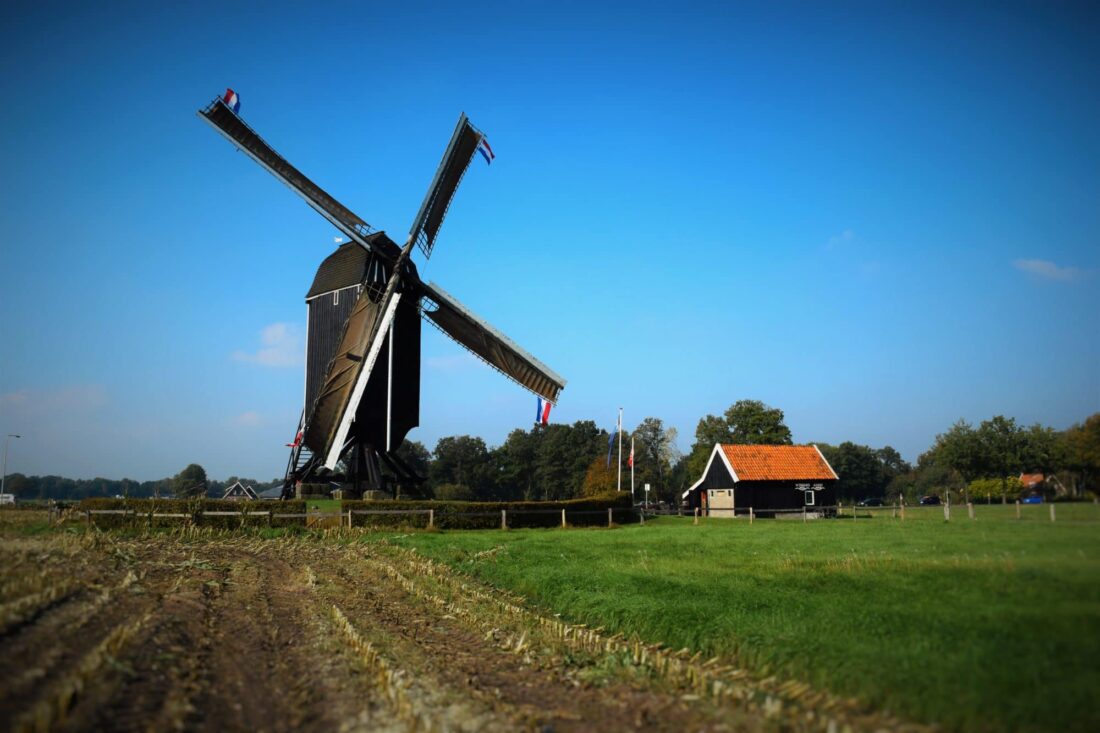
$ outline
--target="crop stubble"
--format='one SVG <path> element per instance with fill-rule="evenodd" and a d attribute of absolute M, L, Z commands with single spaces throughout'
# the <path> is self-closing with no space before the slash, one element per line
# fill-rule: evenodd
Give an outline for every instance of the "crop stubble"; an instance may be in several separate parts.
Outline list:
<path fill-rule="evenodd" d="M 719 660 L 705 660 L 567 624 L 529 609 L 520 600 L 475 583 L 411 552 L 382 544 L 349 542 L 339 536 L 265 539 L 209 531 L 124 538 L 95 533 L 3 539 L 8 562 L 0 577 L 0 635 L 0 727 L 11 730 L 207 730 L 214 731 L 388 730 L 489 731 L 867 729 L 912 727 L 793 683 L 755 679 Z"/>

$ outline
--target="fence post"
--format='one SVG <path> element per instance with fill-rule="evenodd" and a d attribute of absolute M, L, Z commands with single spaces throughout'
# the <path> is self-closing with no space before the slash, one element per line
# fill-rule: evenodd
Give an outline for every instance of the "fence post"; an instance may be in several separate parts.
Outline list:
<path fill-rule="evenodd" d="M 1049 504 L 1050 510 L 1050 518 L 1051 522 L 1055 522 L 1056 518 L 1055 505 L 1052 503 Z"/>
<path fill-rule="evenodd" d="M 642 526 L 644 526 L 645 522 L 644 513 L 644 508 L 639 508 L 639 512 L 640 524 Z"/>
<path fill-rule="evenodd" d="M 506 514 L 506 510 L 502 508 L 501 513 L 501 529 L 507 529 Z"/>
<path fill-rule="evenodd" d="M 567 524 L 566 523 L 566 510 L 563 508 L 561 511 L 561 526 L 562 528 L 566 528 Z"/>
<path fill-rule="evenodd" d="M 803 519 L 804 524 L 807 520 L 807 510 L 806 506 L 803 506 L 802 510 L 803 518 Z"/>
<path fill-rule="evenodd" d="M 434 509 L 431 508 L 428 510 L 429 514 L 429 518 L 428 527 L 430 528 L 434 528 Z"/>
<path fill-rule="evenodd" d="M 751 505 L 749 508 L 749 513 L 750 525 L 753 523 L 754 519 L 754 509 Z"/>
<path fill-rule="evenodd" d="M 972 502 L 968 502 L 967 505 L 969 518 L 974 521 L 975 517 L 974 506 Z"/>
<path fill-rule="evenodd" d="M 1021 519 L 1021 504 L 1018 498 L 1015 502 L 1016 517 L 1018 520 Z"/>
<path fill-rule="evenodd" d="M 611 527 L 613 522 L 612 513 L 612 508 L 609 507 L 607 511 L 608 511 L 608 525 L 609 529 Z"/>
<path fill-rule="evenodd" d="M 944 517 L 945 521 L 950 521 L 950 504 L 944 504 Z"/>
<path fill-rule="evenodd" d="M 698 526 L 699 522 L 699 515 L 700 511 L 698 506 L 694 510 L 694 517 L 693 524 Z"/>
<path fill-rule="evenodd" d="M 900 517 L 903 522 L 905 519 L 905 506 L 904 499 L 903 499 L 900 504 Z"/>

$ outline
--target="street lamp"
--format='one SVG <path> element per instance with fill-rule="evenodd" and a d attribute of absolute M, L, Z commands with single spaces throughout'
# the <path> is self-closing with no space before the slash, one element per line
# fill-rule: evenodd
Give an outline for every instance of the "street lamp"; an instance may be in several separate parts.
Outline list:
<path fill-rule="evenodd" d="M 5 438 L 3 464 L 2 473 L 0 473 L 0 495 L 5 493 L 4 489 L 6 481 L 6 466 L 8 454 L 8 449 L 11 438 L 21 438 L 21 436 L 17 434 L 8 434 Z"/>

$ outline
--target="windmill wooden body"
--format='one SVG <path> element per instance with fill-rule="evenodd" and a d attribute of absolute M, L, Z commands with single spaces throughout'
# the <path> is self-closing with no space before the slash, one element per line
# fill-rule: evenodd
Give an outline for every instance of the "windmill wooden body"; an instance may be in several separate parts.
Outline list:
<path fill-rule="evenodd" d="M 423 282 L 410 255 L 414 245 L 429 259 L 440 227 L 458 186 L 484 137 L 462 114 L 403 246 L 371 227 L 280 156 L 219 97 L 198 114 L 238 148 L 298 194 L 349 239 L 322 263 L 307 294 L 308 326 L 304 408 L 287 467 L 284 497 L 292 495 L 296 483 L 330 475 L 343 459 L 355 491 L 386 488 L 386 472 L 405 482 L 418 480 L 396 453 L 408 432 L 419 424 L 420 365 L 420 318 L 426 320 L 520 386 L 555 404 L 566 381 L 433 283 Z"/>

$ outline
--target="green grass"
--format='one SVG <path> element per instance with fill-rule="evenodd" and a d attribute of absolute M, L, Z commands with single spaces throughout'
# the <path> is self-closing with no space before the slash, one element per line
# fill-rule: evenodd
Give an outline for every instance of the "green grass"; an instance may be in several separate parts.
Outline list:
<path fill-rule="evenodd" d="M 341 500 L 333 499 L 310 499 L 306 501 L 307 507 L 307 511 L 334 512 L 339 512 L 341 509 Z"/>
<path fill-rule="evenodd" d="M 933 521 L 932 510 L 909 511 L 905 524 L 888 518 L 817 522 L 708 520 L 696 527 L 687 519 L 670 518 L 618 530 L 545 530 L 414 533 L 392 538 L 490 583 L 524 595 L 543 608 L 572 621 L 598 625 L 669 645 L 734 657 L 757 673 L 796 677 L 843 695 L 852 695 L 909 718 L 967 730 L 1099 730 L 1100 719 L 1100 523 L 1062 521 L 1078 511 L 1077 520 L 1100 516 L 1098 507 L 1058 508 L 1059 523 L 1051 524 L 1046 505 L 1022 521 L 1009 521 L 1016 508 L 978 505 L 976 521 L 966 520 L 966 507 L 953 507 L 953 522 Z M 497 546 L 503 549 L 476 561 L 474 553 Z"/>

